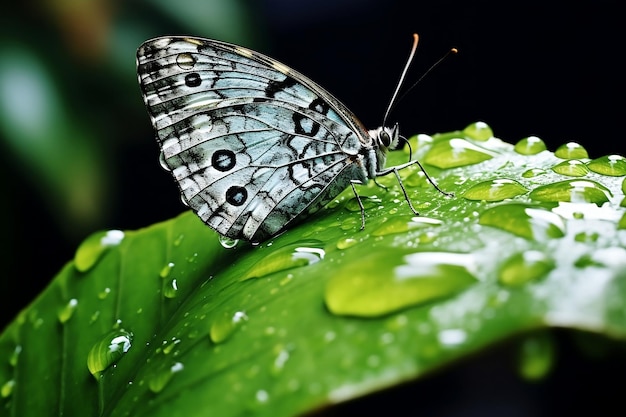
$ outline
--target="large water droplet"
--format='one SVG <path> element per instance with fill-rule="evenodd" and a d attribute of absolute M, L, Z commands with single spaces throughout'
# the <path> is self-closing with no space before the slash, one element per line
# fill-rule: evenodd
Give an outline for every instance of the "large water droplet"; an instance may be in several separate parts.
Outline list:
<path fill-rule="evenodd" d="M 169 165 L 168 165 L 163 151 L 162 150 L 159 154 L 159 162 L 162 168 L 167 171 L 172 171 L 172 170 Z"/>
<path fill-rule="evenodd" d="M 579 144 L 574 142 L 569 142 L 558 147 L 554 154 L 556 157 L 564 159 L 584 159 L 588 158 L 588 154 L 585 148 Z"/>
<path fill-rule="evenodd" d="M 346 249 L 355 245 L 359 242 L 357 239 L 349 237 L 346 237 L 339 239 L 336 245 L 338 249 L 342 250 Z"/>
<path fill-rule="evenodd" d="M 131 347 L 132 341 L 132 333 L 126 331 L 122 329 L 118 329 L 110 332 L 105 335 L 97 342 L 93 345 L 88 354 L 87 361 L 88 370 L 96 377 L 110 366 L 118 362 Z"/>
<path fill-rule="evenodd" d="M 184 365 L 180 362 L 176 362 L 172 365 L 161 369 L 149 378 L 148 385 L 149 388 L 152 392 L 157 393 L 161 392 L 164 388 L 170 381 L 176 373 L 180 372 L 184 369 Z"/>
<path fill-rule="evenodd" d="M 22 346 L 20 345 L 16 345 L 16 346 L 9 358 L 9 364 L 14 367 L 17 366 L 20 354 L 22 350 Z"/>
<path fill-rule="evenodd" d="M 602 185 L 596 182 L 589 180 L 567 180 L 565 181 L 539 186 L 530 192 L 529 197 L 535 200 L 545 202 L 562 202 L 585 203 L 594 203 L 599 206 L 609 201 L 610 191 Z"/>
<path fill-rule="evenodd" d="M 479 219 L 480 224 L 499 228 L 519 236 L 530 239 L 541 240 L 545 238 L 559 238 L 565 236 L 565 224 L 563 219 L 558 215 L 548 210 L 541 208 L 523 204 L 504 204 L 487 209 L 481 215 Z"/>
<path fill-rule="evenodd" d="M 90 236 L 79 245 L 74 257 L 74 264 L 76 269 L 81 272 L 85 272 L 92 268 L 106 251 L 111 247 L 119 245 L 122 241 L 124 237 L 124 232 L 117 230 L 111 230 L 94 233 Z"/>
<path fill-rule="evenodd" d="M 529 191 L 519 183 L 510 179 L 495 179 L 486 181 L 473 185 L 461 195 L 466 199 L 477 201 L 499 201 L 521 195 L 522 195 Z"/>
<path fill-rule="evenodd" d="M 235 312 L 224 312 L 218 316 L 218 318 L 212 323 L 209 334 L 211 341 L 217 344 L 225 341 L 239 328 L 249 319 L 245 312 L 241 311 L 237 311 Z"/>
<path fill-rule="evenodd" d="M 422 216 L 416 216 L 403 215 L 399 216 L 395 216 L 386 220 L 372 232 L 372 236 L 382 236 L 392 234 L 407 232 L 411 230 L 429 228 L 433 226 L 439 226 L 444 223 L 441 220 Z"/>
<path fill-rule="evenodd" d="M 73 298 L 69 300 L 66 304 L 57 311 L 57 316 L 60 323 L 66 323 L 72 316 L 78 304 L 78 300 Z"/>
<path fill-rule="evenodd" d="M 221 246 L 227 249 L 231 249 L 235 248 L 238 244 L 239 243 L 239 239 L 235 239 L 225 236 L 221 235 L 220 234 L 218 238 L 221 245 Z"/>
<path fill-rule="evenodd" d="M 472 139 L 479 141 L 486 141 L 494 136 L 491 127 L 484 122 L 479 121 L 469 125 L 463 130 L 463 134 L 464 133 Z"/>
<path fill-rule="evenodd" d="M 520 358 L 519 371 L 521 376 L 528 380 L 533 381 L 539 380 L 546 376 L 552 368 L 554 364 L 556 355 L 554 342 L 551 336 L 547 333 L 528 335 L 520 345 L 520 349 L 519 360 Z"/>
<path fill-rule="evenodd" d="M 529 136 L 519 141 L 515 144 L 514 149 L 517 153 L 524 155 L 534 155 L 546 150 L 546 146 L 543 140 L 538 137 L 534 136 Z"/>
<path fill-rule="evenodd" d="M 510 286 L 518 286 L 541 278 L 547 275 L 548 272 L 554 268 L 555 263 L 549 256 L 542 252 L 533 250 L 515 254 L 508 259 L 500 269 L 498 279 L 502 284 Z"/>
<path fill-rule="evenodd" d="M 8 398 L 12 393 L 15 385 L 15 381 L 14 379 L 10 379 L 3 384 L 0 389 L 0 397 L 4 398 Z"/>
<path fill-rule="evenodd" d="M 325 302 L 331 312 L 338 315 L 350 315 L 368 317 L 375 317 L 387 314 L 407 307 L 424 303 L 443 297 L 449 297 L 475 283 L 476 279 L 469 270 L 474 269 L 475 259 L 469 254 L 434 252 L 404 253 L 398 250 L 392 254 L 376 252 L 364 259 L 350 261 L 346 260 L 338 268 L 327 284 L 325 291 Z"/>
<path fill-rule="evenodd" d="M 547 172 L 546 170 L 538 168 L 531 168 L 523 173 L 522 176 L 524 178 L 531 178 L 546 174 Z"/>
<path fill-rule="evenodd" d="M 557 173 L 562 175 L 574 177 L 581 177 L 587 175 L 589 172 L 589 168 L 584 163 L 580 161 L 575 159 L 571 159 L 562 162 L 552 167 L 552 170 Z"/>
<path fill-rule="evenodd" d="M 325 257 L 324 243 L 318 240 L 309 240 L 307 241 L 297 242 L 280 248 L 275 250 L 272 248 L 271 252 L 264 257 L 245 273 L 241 279 L 244 280 L 251 278 L 259 278 L 277 272 L 294 268 L 311 265 L 317 263 Z"/>
<path fill-rule="evenodd" d="M 610 176 L 621 176 L 626 175 L 626 160 L 623 156 L 617 155 L 610 155 L 591 160 L 587 165 L 591 171 L 600 174 Z"/>
<path fill-rule="evenodd" d="M 453 138 L 449 140 L 436 142 L 433 146 L 427 153 L 424 158 L 424 163 L 443 169 L 451 168 L 475 164 L 493 158 L 496 154 L 489 150 L 479 147 L 464 139 L 458 138 Z"/>

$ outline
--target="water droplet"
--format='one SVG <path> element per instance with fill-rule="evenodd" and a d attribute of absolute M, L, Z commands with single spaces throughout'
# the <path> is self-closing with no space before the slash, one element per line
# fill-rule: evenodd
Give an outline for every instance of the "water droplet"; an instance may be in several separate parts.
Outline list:
<path fill-rule="evenodd" d="M 184 369 L 184 365 L 180 362 L 176 362 L 172 365 L 161 369 L 156 373 L 149 378 L 148 385 L 149 388 L 152 392 L 157 393 L 161 392 L 164 388 L 171 380 L 176 373 L 180 372 Z"/>
<path fill-rule="evenodd" d="M 486 181 L 473 185 L 461 195 L 466 199 L 477 201 L 499 201 L 515 197 L 526 193 L 529 191 L 519 183 L 513 180 L 507 179 L 495 179 Z"/>
<path fill-rule="evenodd" d="M 569 142 L 558 147 L 554 154 L 556 157 L 564 159 L 584 159 L 588 158 L 588 154 L 585 148 L 579 144 L 574 142 Z"/>
<path fill-rule="evenodd" d="M 467 334 L 465 330 L 461 329 L 446 329 L 438 332 L 438 339 L 440 344 L 448 347 L 461 345 L 465 342 L 467 338 Z"/>
<path fill-rule="evenodd" d="M 180 234 L 173 242 L 173 246 L 177 247 L 180 246 L 180 245 L 184 239 L 185 235 L 184 234 Z"/>
<path fill-rule="evenodd" d="M 265 403 L 269 401 L 269 395 L 267 391 L 263 390 L 258 390 L 255 395 L 255 398 L 257 402 L 261 403 Z"/>
<path fill-rule="evenodd" d="M 538 137 L 534 136 L 529 136 L 529 137 L 522 139 L 515 144 L 514 149 L 517 153 L 524 155 L 534 155 L 546 150 L 546 146 L 543 140 Z"/>
<path fill-rule="evenodd" d="M 168 277 L 175 265 L 173 262 L 169 262 L 162 268 L 159 274 L 160 277 L 165 279 L 166 278 Z"/>
<path fill-rule="evenodd" d="M 172 279 L 165 283 L 165 284 L 163 288 L 163 293 L 164 297 L 171 299 L 177 297 L 179 289 L 178 286 L 177 281 L 176 279 Z"/>
<path fill-rule="evenodd" d="M 167 341 L 163 341 L 163 345 L 161 348 L 161 352 L 165 355 L 169 355 L 174 349 L 176 347 L 181 343 L 181 340 L 175 337 L 174 336 L 171 340 Z"/>
<path fill-rule="evenodd" d="M 166 171 L 171 171 L 171 169 L 167 163 L 164 153 L 164 152 L 161 151 L 159 154 L 159 162 L 162 168 Z"/>
<path fill-rule="evenodd" d="M 508 259 L 500 269 L 498 279 L 502 284 L 510 286 L 518 286 L 541 278 L 547 275 L 547 273 L 553 269 L 555 265 L 554 261 L 548 257 L 545 253 L 533 250 L 515 254 Z"/>
<path fill-rule="evenodd" d="M 15 381 L 16 380 L 12 379 L 5 382 L 0 389 L 0 396 L 3 398 L 8 398 L 12 393 L 15 385 Z"/>
<path fill-rule="evenodd" d="M 575 159 L 571 159 L 562 162 L 552 167 L 552 170 L 557 173 L 562 175 L 574 177 L 579 177 L 587 175 L 589 172 L 589 168 L 584 163 L 580 161 Z"/>
<path fill-rule="evenodd" d="M 522 175 L 523 178 L 531 178 L 546 174 L 547 172 L 546 170 L 538 168 L 533 168 L 524 172 Z"/>
<path fill-rule="evenodd" d="M 17 344 L 14 350 L 9 358 L 9 364 L 14 367 L 17 366 L 18 362 L 19 356 L 22 350 L 22 346 Z"/>
<path fill-rule="evenodd" d="M 519 357 L 520 361 L 519 372 L 526 379 L 532 381 L 540 380 L 547 375 L 554 365 L 556 355 L 554 342 L 551 336 L 546 332 L 527 336 L 520 345 Z"/>
<path fill-rule="evenodd" d="M 567 180 L 565 181 L 540 186 L 531 191 L 529 195 L 531 199 L 544 202 L 562 202 L 585 203 L 594 203 L 600 206 L 609 201 L 608 195 L 611 195 L 610 191 L 602 185 L 596 182 L 589 180 Z"/>
<path fill-rule="evenodd" d="M 225 236 L 221 235 L 218 237 L 220 245 L 226 249 L 231 249 L 235 248 L 238 244 L 239 243 L 239 239 L 235 239 Z"/>
<path fill-rule="evenodd" d="M 493 137 L 493 132 L 490 126 L 483 122 L 479 121 L 469 125 L 462 131 L 472 139 L 479 141 L 485 141 Z"/>
<path fill-rule="evenodd" d="M 274 348 L 274 355 L 275 353 L 274 359 L 271 370 L 272 375 L 277 375 L 281 373 L 290 357 L 290 353 L 288 349 L 281 345 L 279 345 Z"/>
<path fill-rule="evenodd" d="M 493 158 L 496 154 L 491 151 L 475 145 L 464 139 L 458 138 L 453 138 L 449 140 L 436 142 L 433 146 L 427 153 L 424 158 L 425 163 L 442 169 L 446 169 L 474 164 Z"/>
<path fill-rule="evenodd" d="M 233 313 L 229 312 L 223 312 L 212 324 L 210 331 L 210 339 L 217 344 L 225 341 L 244 323 L 248 320 L 248 316 L 242 311 L 237 311 Z"/>
<path fill-rule="evenodd" d="M 395 216 L 385 221 L 372 232 L 372 236 L 383 236 L 391 234 L 402 233 L 416 229 L 422 229 L 434 226 L 439 226 L 444 223 L 441 220 L 422 216 L 416 216 L 403 215 L 399 216 Z"/>
<path fill-rule="evenodd" d="M 308 240 L 287 245 L 275 250 L 274 249 L 244 274 L 241 280 L 262 277 L 273 273 L 298 267 L 306 266 L 314 264 L 323 259 L 325 255 L 324 247 L 324 243 L 318 240 Z"/>
<path fill-rule="evenodd" d="M 469 254 L 438 252 L 427 252 L 409 253 L 398 250 L 391 254 L 374 252 L 365 259 L 360 258 L 353 263 L 348 260 L 339 266 L 327 284 L 325 291 L 325 302 L 331 313 L 339 315 L 350 315 L 366 317 L 375 317 L 388 314 L 407 307 L 424 303 L 443 297 L 449 297 L 475 283 L 476 279 L 469 270 L 474 268 L 475 259 Z"/>
<path fill-rule="evenodd" d="M 596 242 L 598 239 L 600 235 L 596 232 L 583 231 L 578 233 L 574 236 L 574 240 L 578 242 L 587 243 Z"/>
<path fill-rule="evenodd" d="M 337 243 L 337 248 L 341 250 L 346 249 L 355 245 L 358 243 L 358 240 L 353 238 L 341 238 Z"/>
<path fill-rule="evenodd" d="M 106 299 L 111 292 L 111 289 L 107 287 L 98 293 L 98 297 L 101 301 L 102 300 Z"/>
<path fill-rule="evenodd" d="M 131 347 L 132 341 L 132 333 L 126 331 L 122 329 L 118 329 L 110 332 L 105 335 L 97 342 L 93 345 L 88 354 L 87 361 L 88 370 L 96 377 L 110 366 L 118 362 Z"/>
<path fill-rule="evenodd" d="M 626 175 L 626 160 L 623 156 L 617 155 L 610 155 L 591 160 L 587 165 L 590 170 L 596 173 L 609 176 L 621 176 Z"/>
<path fill-rule="evenodd" d="M 74 257 L 74 264 L 76 269 L 81 272 L 85 272 L 92 268 L 107 250 L 111 247 L 119 245 L 122 241 L 124 237 L 124 232 L 117 230 L 111 230 L 94 233 L 90 236 L 79 245 Z"/>
<path fill-rule="evenodd" d="M 361 196 L 357 199 L 356 197 L 352 198 L 346 202 L 345 207 L 348 210 L 352 212 L 360 212 L 361 208 L 359 204 L 359 199 L 363 205 L 364 208 L 367 212 L 379 206 L 383 202 L 380 198 L 376 196 Z"/>
<path fill-rule="evenodd" d="M 66 304 L 57 311 L 57 316 L 60 323 L 66 323 L 72 316 L 78 304 L 78 300 L 73 298 L 69 300 Z"/>
<path fill-rule="evenodd" d="M 545 238 L 562 238 L 565 234 L 565 222 L 560 216 L 550 211 L 545 209 L 524 204 L 504 204 L 498 206 L 492 207 L 486 210 L 480 215 L 479 224 L 498 228 L 522 237 L 529 239 L 541 240 Z"/>

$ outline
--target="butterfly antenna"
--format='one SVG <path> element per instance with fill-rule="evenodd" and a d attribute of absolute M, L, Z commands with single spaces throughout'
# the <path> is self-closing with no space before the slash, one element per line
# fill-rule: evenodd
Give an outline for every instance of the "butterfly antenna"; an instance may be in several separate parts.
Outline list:
<path fill-rule="evenodd" d="M 418 43 L 419 37 L 417 33 L 414 33 L 413 36 L 414 40 L 409 56 L 396 87 L 396 88 L 385 113 L 382 126 L 386 126 L 386 122 L 391 111 L 395 105 L 397 96 L 402 85 L 407 72 L 414 57 Z"/>
<path fill-rule="evenodd" d="M 446 58 L 452 54 L 458 53 L 458 49 L 452 47 L 447 53 L 437 60 L 427 71 L 422 74 L 418 80 L 401 95 L 395 103 L 399 102 L 414 88 L 434 69 L 443 62 Z"/>

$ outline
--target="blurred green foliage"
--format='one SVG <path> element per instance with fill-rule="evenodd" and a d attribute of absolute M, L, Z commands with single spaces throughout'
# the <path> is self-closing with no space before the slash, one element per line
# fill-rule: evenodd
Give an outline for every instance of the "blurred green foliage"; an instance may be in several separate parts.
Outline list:
<path fill-rule="evenodd" d="M 239 0 L 204 0 L 117 2 L 106 0 L 78 1 L 64 0 L 17 4 L 3 11 L 0 21 L 0 184 L 4 192 L 0 213 L 3 228 L 1 261 L 9 278 L 2 281 L 2 317 L 8 319 L 34 295 L 26 293 L 23 300 L 13 299 L 11 286 L 35 283 L 34 293 L 44 285 L 79 241 L 94 230 L 115 225 L 129 227 L 139 226 L 125 210 L 133 198 L 141 198 L 155 184 L 146 184 L 147 191 L 143 190 L 142 177 L 155 174 L 144 166 L 156 167 L 157 146 L 152 140 L 153 133 L 137 86 L 135 67 L 135 49 L 148 38 L 171 33 L 187 33 L 253 45 L 262 40 L 253 24 L 251 5 Z M 155 219 L 164 218 L 157 207 L 141 208 L 146 213 L 154 212 L 155 218 L 147 217 L 146 224 Z"/>

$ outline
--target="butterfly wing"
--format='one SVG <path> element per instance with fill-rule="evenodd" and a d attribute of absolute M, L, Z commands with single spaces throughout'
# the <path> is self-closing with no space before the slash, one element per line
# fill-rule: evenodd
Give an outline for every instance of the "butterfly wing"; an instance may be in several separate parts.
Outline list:
<path fill-rule="evenodd" d="M 183 37 L 167 37 L 149 40 L 139 48 L 137 55 L 138 76 L 144 99 L 156 131 L 163 158 L 179 185 L 183 199 L 203 221 L 224 236 L 259 241 L 272 236 L 304 214 L 316 211 L 344 189 L 351 180 L 365 181 L 368 176 L 363 164 L 363 148 L 371 145 L 371 138 L 352 114 L 337 100 L 311 80 L 264 55 L 234 45 L 206 39 Z"/>

